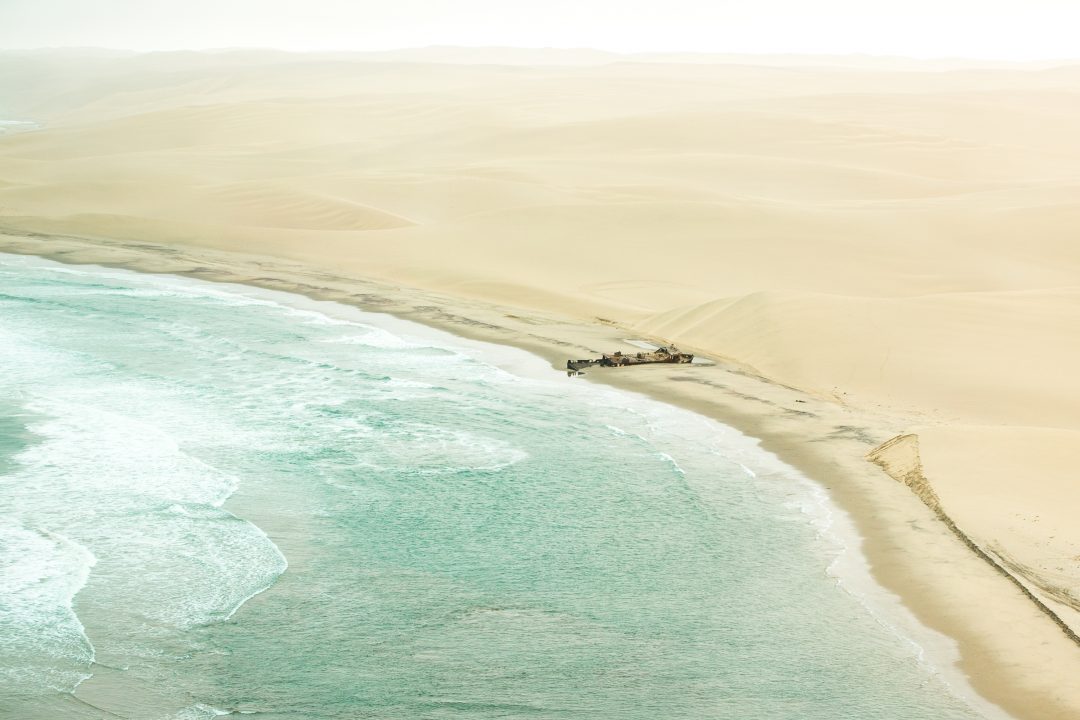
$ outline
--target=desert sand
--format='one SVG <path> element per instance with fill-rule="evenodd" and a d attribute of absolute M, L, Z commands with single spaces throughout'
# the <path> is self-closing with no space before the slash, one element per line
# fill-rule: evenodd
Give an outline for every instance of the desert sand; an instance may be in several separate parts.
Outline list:
<path fill-rule="evenodd" d="M 1073 518 L 1080 505 L 1080 201 L 1080 63 L 1018 65 L 870 58 L 616 56 L 588 51 L 473 51 L 435 49 L 364 55 L 295 55 L 273 51 L 145 54 L 46 50 L 0 54 L 0 120 L 34 121 L 0 136 L 0 249 L 259 284 L 381 308 L 464 333 L 528 347 L 559 364 L 578 352 L 607 350 L 629 336 L 669 341 L 717 360 L 717 365 L 588 375 L 707 412 L 744 430 L 825 485 L 856 522 L 875 576 L 926 624 L 958 640 L 962 667 L 978 691 L 1019 718 L 1080 717 L 1080 528 Z"/>

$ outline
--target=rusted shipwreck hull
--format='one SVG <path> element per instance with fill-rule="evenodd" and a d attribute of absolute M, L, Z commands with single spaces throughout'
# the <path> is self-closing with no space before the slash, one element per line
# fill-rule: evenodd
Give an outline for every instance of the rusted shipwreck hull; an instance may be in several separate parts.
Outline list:
<path fill-rule="evenodd" d="M 592 366 L 607 367 L 617 367 L 646 364 L 667 363 L 690 363 L 695 358 L 693 354 L 683 353 L 673 346 L 659 348 L 654 351 L 625 354 L 620 351 L 612 354 L 604 354 L 599 359 L 567 360 L 567 370 L 572 373 L 579 372 L 585 368 Z"/>

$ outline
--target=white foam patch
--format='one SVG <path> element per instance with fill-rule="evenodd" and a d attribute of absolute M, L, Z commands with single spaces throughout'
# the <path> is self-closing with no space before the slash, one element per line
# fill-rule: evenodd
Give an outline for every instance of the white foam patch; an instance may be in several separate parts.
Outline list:
<path fill-rule="evenodd" d="M 60 534 L 23 525 L 5 510 L 0 523 L 0 657 L 4 658 L 2 675 L 21 684 L 42 684 L 62 692 L 70 692 L 83 680 L 90 676 L 89 667 L 94 658 L 94 649 L 73 609 L 73 599 L 85 584 L 96 559 L 86 548 Z"/>
<path fill-rule="evenodd" d="M 90 297 L 95 296 L 158 299 L 207 300 L 216 304 L 237 307 L 249 306 L 282 307 L 276 303 L 267 300 L 205 286 L 186 284 L 179 278 L 132 276 L 116 271 L 111 273 L 80 270 L 68 267 L 57 267 L 48 264 L 34 267 L 55 274 L 86 278 L 86 282 L 34 287 L 35 296 L 58 297 Z M 104 284 L 109 280 L 114 280 L 117 284 Z"/>
<path fill-rule="evenodd" d="M 55 399 L 43 399 L 28 405 L 33 411 L 51 416 L 32 428 L 43 439 L 16 457 L 23 469 L 7 485 L 24 485 L 23 496 L 39 521 L 65 527 L 92 550 L 99 560 L 98 574 L 90 580 L 95 605 L 124 607 L 131 614 L 181 628 L 229 617 L 244 600 L 264 588 L 285 570 L 285 561 L 276 547 L 257 527 L 219 508 L 236 488 L 238 479 L 184 453 L 173 439 L 157 427 L 101 409 Z"/>
<path fill-rule="evenodd" d="M 40 345 L 31 337 L 6 327 L 0 327 L 0 370 L 4 375 L 4 386 L 14 389 L 49 375 L 59 376 L 71 374 L 78 371 L 78 365 L 66 357 Z"/>
<path fill-rule="evenodd" d="M 155 720 L 208 720 L 218 717 L 232 715 L 233 713 L 229 711 L 219 709 L 203 703 L 197 703 L 180 710 L 173 714 L 159 717 Z"/>
<path fill-rule="evenodd" d="M 26 404 L 29 410 L 49 418 L 31 426 L 29 430 L 46 440 L 28 448 L 16 458 L 25 469 L 25 474 L 72 499 L 78 498 L 94 504 L 111 503 L 117 508 L 143 499 L 158 504 L 165 502 L 200 503 L 220 506 L 237 487 L 236 478 L 184 453 L 172 437 L 153 425 L 100 408 L 53 398 L 40 398 Z"/>
<path fill-rule="evenodd" d="M 374 445 L 359 456 L 359 463 L 375 470 L 428 475 L 449 475 L 467 472 L 497 472 L 518 463 L 529 457 L 527 452 L 499 439 L 459 430 L 454 430 L 421 423 L 403 423 L 381 431 L 374 439 Z"/>
<path fill-rule="evenodd" d="M 660 452 L 656 454 L 663 462 L 667 464 L 677 473 L 684 476 L 686 473 L 676 460 L 670 455 L 664 452 Z"/>
<path fill-rule="evenodd" d="M 0 359 L 0 372 L 14 362 L 22 366 L 18 386 L 40 389 L 24 403 L 29 411 L 42 418 L 29 428 L 39 439 L 15 457 L 18 470 L 0 480 L 5 495 L 39 536 L 21 536 L 20 563 L 6 567 L 1 585 L 5 607 L 19 610 L 5 618 L 14 635 L 36 638 L 43 656 L 74 656 L 70 649 L 82 630 L 71 608 L 71 597 L 86 585 L 85 609 L 101 608 L 116 627 L 134 630 L 150 621 L 160 626 L 186 627 L 228 618 L 249 598 L 271 585 L 287 566 L 284 557 L 260 529 L 219 508 L 237 487 L 239 479 L 186 452 L 175 439 L 177 430 L 190 442 L 243 443 L 260 435 L 222 426 L 168 392 L 136 383 L 84 382 L 87 367 L 64 353 L 50 355 L 46 350 L 24 342 L 16 345 L 18 352 Z M 55 540 L 61 531 L 97 565 L 88 578 L 91 562 L 58 566 L 63 557 Z M 40 626 L 58 629 L 53 633 L 40 631 Z M 31 359 L 41 364 L 21 365 Z"/>
<path fill-rule="evenodd" d="M 36 121 L 22 120 L 0 120 L 0 127 L 16 129 L 29 129 L 33 128 L 35 129 L 41 127 L 40 123 Z"/>
<path fill-rule="evenodd" d="M 181 628 L 228 619 L 248 599 L 266 588 L 285 568 L 285 561 L 276 548 L 256 526 L 220 509 L 197 505 L 166 508 L 134 517 L 110 519 L 109 537 L 99 536 L 92 542 L 102 548 L 98 569 L 103 577 L 90 579 L 94 604 L 104 608 L 119 607 L 154 623 Z"/>
<path fill-rule="evenodd" d="M 437 389 L 438 386 L 425 382 L 395 378 L 390 377 L 385 381 L 385 385 L 389 387 L 407 389 L 420 389 L 424 390 Z"/>
<path fill-rule="evenodd" d="M 319 342 L 333 344 L 356 345 L 373 348 L 383 349 L 406 350 L 427 348 L 431 346 L 409 341 L 379 328 L 370 328 L 370 330 L 360 333 L 346 334 L 324 339 Z"/>
<path fill-rule="evenodd" d="M 350 332 L 317 340 L 321 343 L 355 345 L 381 349 L 404 350 L 434 349 L 441 350 L 450 355 L 460 355 L 458 351 L 452 348 L 396 334 L 377 326 L 333 316 L 316 310 L 305 309 L 283 305 L 277 305 L 284 315 L 301 319 L 307 325 L 348 328 Z"/>

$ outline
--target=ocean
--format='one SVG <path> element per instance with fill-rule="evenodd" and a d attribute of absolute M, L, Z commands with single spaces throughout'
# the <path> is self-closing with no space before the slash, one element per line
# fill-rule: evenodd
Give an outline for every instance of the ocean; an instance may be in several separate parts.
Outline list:
<path fill-rule="evenodd" d="M 238 713 L 262 719 L 396 718 L 947 720 L 985 717 L 985 709 L 899 617 L 898 605 L 837 568 L 860 564 L 857 548 L 821 489 L 737 431 L 694 413 L 564 375 L 524 352 L 472 342 L 357 309 L 257 289 L 0 255 L 0 717 L 24 720 L 103 718 L 199 720 Z"/>

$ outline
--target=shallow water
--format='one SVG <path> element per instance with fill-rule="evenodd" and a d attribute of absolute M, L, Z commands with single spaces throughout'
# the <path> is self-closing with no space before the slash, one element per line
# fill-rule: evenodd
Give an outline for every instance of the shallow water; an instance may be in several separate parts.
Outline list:
<path fill-rule="evenodd" d="M 551 373 L 550 379 L 512 372 L 485 349 L 351 310 L 260 291 L 0 256 L 0 716 L 24 718 L 207 718 L 236 711 L 266 718 L 519 718 L 955 719 L 980 717 L 948 687 L 919 650 L 827 572 L 844 547 L 828 530 L 829 510 L 821 491 L 736 431 L 688 412 Z"/>

